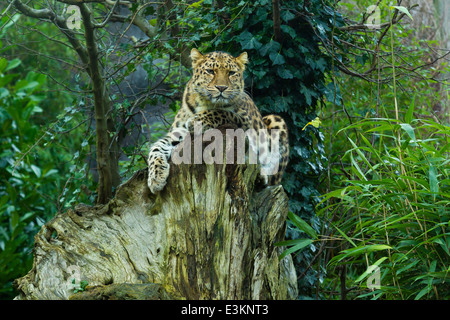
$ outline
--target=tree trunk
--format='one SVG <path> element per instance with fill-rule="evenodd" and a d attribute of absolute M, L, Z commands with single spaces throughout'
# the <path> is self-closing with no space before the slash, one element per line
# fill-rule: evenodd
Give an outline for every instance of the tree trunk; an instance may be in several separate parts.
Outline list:
<path fill-rule="evenodd" d="M 169 298 L 176 299 L 295 299 L 297 295 L 297 278 L 290 254 L 281 260 L 277 258 L 284 249 L 273 244 L 284 239 L 288 206 L 288 199 L 281 185 L 258 189 L 256 183 L 259 166 L 247 164 L 185 164 L 175 165 L 171 163 L 170 175 L 165 189 L 157 195 L 151 194 L 146 184 L 147 170 L 139 171 L 128 181 L 119 187 L 115 197 L 108 204 L 92 207 L 79 205 L 56 217 L 45 225 L 35 237 L 34 263 L 31 272 L 14 282 L 20 293 L 17 299 L 111 298 L 121 299 L 125 296 L 141 299 Z M 114 297 L 117 287 L 129 292 L 130 285 L 140 292 L 134 296 L 122 292 Z M 150 297 L 144 296 L 148 287 L 142 285 L 155 286 L 162 296 L 156 297 L 153 289 Z M 85 291 L 74 295 L 74 288 Z"/>
<path fill-rule="evenodd" d="M 96 146 L 97 166 L 99 178 L 97 190 L 97 204 L 105 204 L 112 198 L 113 192 L 113 188 L 117 187 L 120 181 L 118 166 L 118 153 L 119 149 L 116 140 L 111 141 L 110 134 L 115 131 L 111 117 L 111 112 L 110 101 L 106 90 L 97 43 L 96 34 L 90 10 L 85 4 L 80 4 L 79 6 L 85 30 L 86 47 L 89 59 L 88 70 L 91 80 L 93 89 L 96 131 Z"/>

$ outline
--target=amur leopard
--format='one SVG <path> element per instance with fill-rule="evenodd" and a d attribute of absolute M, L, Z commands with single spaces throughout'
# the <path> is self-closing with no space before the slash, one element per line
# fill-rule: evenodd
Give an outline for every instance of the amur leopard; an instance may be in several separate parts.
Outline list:
<path fill-rule="evenodd" d="M 289 157 L 288 131 L 284 120 L 278 115 L 269 115 L 262 117 L 254 102 L 244 90 L 243 72 L 248 61 L 248 56 L 245 52 L 236 57 L 223 52 L 214 52 L 202 55 L 197 49 L 192 49 L 190 56 L 192 61 L 193 75 L 185 89 L 181 107 L 176 115 L 167 135 L 153 144 L 150 149 L 148 161 L 148 185 L 151 192 L 155 193 L 162 190 L 166 184 L 169 173 L 169 160 L 173 150 L 184 138 L 189 132 L 193 132 L 195 123 L 201 121 L 204 130 L 217 128 L 223 125 L 232 124 L 244 130 L 253 129 L 257 132 L 261 129 L 265 129 L 269 134 L 274 131 L 278 134 L 270 136 L 278 139 L 279 150 L 277 162 L 279 166 L 276 174 L 268 176 L 261 173 L 262 180 L 266 185 L 279 185 Z"/>

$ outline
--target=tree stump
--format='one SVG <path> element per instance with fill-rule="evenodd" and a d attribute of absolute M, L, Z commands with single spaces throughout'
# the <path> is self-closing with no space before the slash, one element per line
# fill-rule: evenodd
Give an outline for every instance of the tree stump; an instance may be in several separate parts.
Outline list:
<path fill-rule="evenodd" d="M 93 206 L 79 205 L 57 216 L 46 224 L 35 237 L 34 261 L 31 272 L 14 282 L 20 294 L 15 299 L 123 299 L 127 298 L 146 299 L 297 299 L 297 277 L 290 254 L 279 261 L 283 248 L 273 245 L 284 239 L 288 209 L 288 200 L 282 186 L 270 186 L 259 190 L 255 186 L 260 166 L 249 164 L 171 164 L 170 175 L 166 187 L 157 195 L 151 194 L 147 186 L 147 170 L 138 171 L 132 178 L 119 187 L 114 198 L 107 205 Z M 126 293 L 115 294 L 116 290 L 122 283 Z M 130 293 L 134 286 L 138 293 Z M 142 284 L 150 284 L 151 289 Z"/>

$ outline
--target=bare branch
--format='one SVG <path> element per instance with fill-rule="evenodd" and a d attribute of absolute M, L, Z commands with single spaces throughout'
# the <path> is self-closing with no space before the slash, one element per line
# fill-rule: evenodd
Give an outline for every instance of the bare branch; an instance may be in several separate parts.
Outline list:
<path fill-rule="evenodd" d="M 27 5 L 23 4 L 20 0 L 15 0 L 14 4 L 17 10 L 18 10 L 25 15 L 31 17 L 41 20 L 53 22 L 67 38 L 73 49 L 76 51 L 85 67 L 89 66 L 88 65 L 88 59 L 86 50 L 81 43 L 77 38 L 75 33 L 67 27 L 66 19 L 62 17 L 55 14 L 52 10 L 48 9 L 36 9 L 32 8 Z"/>
<path fill-rule="evenodd" d="M 94 27 L 97 28 L 103 28 L 106 24 L 111 18 L 112 15 L 119 3 L 119 0 L 116 0 L 112 8 L 103 22 L 99 24 L 94 24 Z"/>
<path fill-rule="evenodd" d="M 14 2 L 17 0 L 13 0 L 4 11 L 2 15 L 0 15 L 0 20 L 7 14 L 10 9 L 14 4 Z M 6 23 L 5 24 L 6 26 Z"/>

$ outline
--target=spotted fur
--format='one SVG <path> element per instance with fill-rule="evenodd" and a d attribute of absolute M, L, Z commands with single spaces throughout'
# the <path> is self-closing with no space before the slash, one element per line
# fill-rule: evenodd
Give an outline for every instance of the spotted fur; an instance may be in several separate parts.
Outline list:
<path fill-rule="evenodd" d="M 234 124 L 245 130 L 253 128 L 257 133 L 259 129 L 267 129 L 270 135 L 271 129 L 279 129 L 277 138 L 280 144 L 279 165 L 277 173 L 272 175 L 261 173 L 262 180 L 267 184 L 272 185 L 280 184 L 283 173 L 288 161 L 289 155 L 288 134 L 287 127 L 283 119 L 275 114 L 262 117 L 253 101 L 244 91 L 243 73 L 248 59 L 246 51 L 236 58 L 224 52 L 214 52 L 203 55 L 196 49 L 192 49 L 191 54 L 193 74 L 184 91 L 182 105 L 167 135 L 155 143 L 150 149 L 148 162 L 149 168 L 148 185 L 151 191 L 155 193 L 163 189 L 169 174 L 169 158 L 174 147 L 183 140 L 186 134 L 193 131 L 195 121 L 201 121 L 203 125 L 203 130 L 214 128 L 227 124 Z"/>

